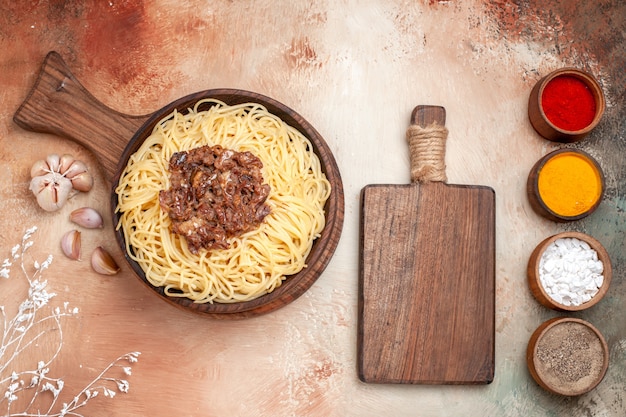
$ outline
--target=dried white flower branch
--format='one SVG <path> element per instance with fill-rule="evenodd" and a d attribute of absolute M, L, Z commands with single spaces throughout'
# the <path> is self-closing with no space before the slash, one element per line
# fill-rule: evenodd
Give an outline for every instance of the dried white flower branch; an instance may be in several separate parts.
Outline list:
<path fill-rule="evenodd" d="M 18 263 L 22 273 L 29 283 L 27 298 L 21 302 L 14 317 L 9 320 L 4 306 L 0 306 L 1 325 L 0 356 L 0 395 L 0 409 L 4 409 L 3 417 L 61 417 L 66 416 L 85 417 L 77 411 L 100 393 L 111 398 L 118 392 L 127 393 L 130 386 L 125 376 L 131 376 L 131 366 L 123 365 L 124 361 L 131 365 L 138 361 L 139 352 L 130 352 L 119 357 L 109 364 L 68 403 L 56 404 L 64 387 L 64 381 L 60 378 L 49 377 L 50 366 L 58 356 L 63 346 L 62 318 L 78 314 L 78 308 L 70 308 L 66 301 L 62 308 L 49 306 L 49 302 L 56 294 L 47 291 L 47 281 L 41 279 L 42 273 L 50 266 L 52 259 L 51 254 L 41 263 L 34 261 L 32 265 L 34 271 L 30 272 L 24 258 L 28 250 L 33 244 L 31 238 L 38 228 L 32 227 L 26 231 L 20 243 L 12 248 L 10 257 L 4 260 L 0 267 L 0 278 L 10 279 L 11 267 Z M 17 364 L 20 354 L 32 347 L 44 342 L 44 338 L 53 331 L 57 331 L 55 351 L 45 360 L 40 360 L 34 369 L 11 370 L 12 366 Z M 121 369 L 123 377 L 110 376 L 114 368 Z M 19 411 L 15 409 L 19 399 L 19 407 L 24 409 Z M 41 399 L 41 395 L 48 395 L 49 400 Z M 48 404 L 41 409 L 41 403 Z M 45 313 L 41 311 L 45 307 Z"/>

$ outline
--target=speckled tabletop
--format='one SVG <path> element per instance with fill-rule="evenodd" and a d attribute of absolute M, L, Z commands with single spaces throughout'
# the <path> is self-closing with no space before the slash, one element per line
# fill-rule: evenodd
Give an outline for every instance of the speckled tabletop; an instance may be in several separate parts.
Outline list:
<path fill-rule="evenodd" d="M 480 0 L 456 1 L 239 1 L 233 0 L 53 1 L 4 3 L 0 7 L 0 200 L 0 260 L 7 256 L 29 226 L 38 226 L 31 257 L 43 259 L 51 253 L 55 259 L 45 275 L 60 304 L 64 299 L 81 310 L 77 317 L 64 321 L 63 349 L 49 372 L 65 380 L 64 402 L 116 356 L 133 350 L 143 353 L 131 372 L 129 394 L 93 399 L 83 410 L 89 416 L 435 416 L 626 416 L 625 240 L 626 236 L 626 107 L 626 4 L 621 1 L 514 1 Z M 147 114 L 186 94 L 210 88 L 231 87 L 255 91 L 277 99 L 302 114 L 325 138 L 338 161 L 345 189 L 346 217 L 342 236 L 331 264 L 311 289 L 295 302 L 266 316 L 235 322 L 216 321 L 179 311 L 150 294 L 125 266 L 117 276 L 103 277 L 92 272 L 87 262 L 72 262 L 62 256 L 58 241 L 70 225 L 66 215 L 84 204 L 108 211 L 108 187 L 96 168 L 95 188 L 52 215 L 39 210 L 28 190 L 30 165 L 49 153 L 72 153 L 95 168 L 98 162 L 86 150 L 64 138 L 21 130 L 11 118 L 31 87 L 47 51 L 58 50 L 83 85 L 107 106 L 128 114 Z M 444 105 L 448 115 L 447 171 L 450 183 L 489 185 L 496 191 L 496 361 L 494 382 L 483 386 L 374 385 L 359 382 L 356 364 L 359 192 L 367 184 L 409 183 L 408 152 L 404 138 L 411 111 L 416 104 Z M 545 320 L 565 314 L 546 309 L 533 298 L 526 284 L 526 264 L 533 247 L 546 237 L 563 230 L 578 230 L 593 235 L 606 247 L 612 259 L 614 277 L 607 297 L 588 311 L 570 314 L 592 322 L 606 337 L 611 355 L 607 376 L 593 392 L 573 399 L 544 392 L 530 377 L 524 357 L 530 334 Z M 543 155 L 562 146 L 583 149 L 599 161 L 606 175 L 606 193 L 598 210 L 586 219 L 563 225 L 542 219 L 532 211 L 524 192 L 530 167 Z M 527 118 L 527 99 L 534 83 L 549 72 L 568 65 L 588 70 L 600 81 L 608 104 L 601 124 L 582 142 L 568 146 L 546 141 L 533 130 Z M 17 305 L 25 289 L 19 277 L 0 281 L 0 305 Z M 103 245 L 118 256 L 109 219 L 104 230 L 84 233 L 85 248 Z M 34 354 L 19 361 L 36 363 Z"/>

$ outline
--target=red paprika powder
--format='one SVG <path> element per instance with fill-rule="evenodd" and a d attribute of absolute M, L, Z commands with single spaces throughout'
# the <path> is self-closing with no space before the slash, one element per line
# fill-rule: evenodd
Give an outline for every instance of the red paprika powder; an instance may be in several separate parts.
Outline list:
<path fill-rule="evenodd" d="M 583 81 L 576 77 L 568 75 L 561 75 L 550 80 L 544 88 L 541 99 L 542 108 L 549 121 L 557 127 L 563 130 L 572 131 L 577 131 L 586 127 L 591 124 L 595 116 L 596 110 L 596 102 L 592 92 L 589 88 Z"/>

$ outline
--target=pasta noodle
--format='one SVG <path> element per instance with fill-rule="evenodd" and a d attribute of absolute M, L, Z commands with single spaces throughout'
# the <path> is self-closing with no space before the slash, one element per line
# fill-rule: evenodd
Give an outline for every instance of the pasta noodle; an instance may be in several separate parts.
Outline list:
<path fill-rule="evenodd" d="M 213 302 L 230 303 L 252 300 L 277 288 L 287 276 L 295 274 L 306 267 L 306 259 L 314 242 L 325 226 L 324 205 L 331 192 L 330 184 L 321 169 L 320 162 L 309 140 L 298 131 L 270 113 L 260 104 L 252 103 L 230 106 L 218 100 L 207 99 L 198 102 L 186 115 L 175 111 L 160 121 L 137 151 L 130 158 L 116 188 L 118 199 L 117 212 L 121 214 L 117 227 L 123 230 L 128 255 L 139 264 L 151 284 L 163 288 L 168 296 L 189 298 L 199 303 Z M 204 145 L 217 145 L 240 152 L 249 151 L 263 162 L 263 181 L 272 188 L 266 201 L 272 211 L 258 228 L 231 239 L 229 249 L 202 250 L 196 254 L 191 253 L 184 238 L 170 232 L 170 218 L 159 206 L 159 192 L 169 188 L 168 166 L 171 156 L 176 152 L 189 150 Z M 202 110 L 207 104 L 212 106 L 207 110 Z"/>

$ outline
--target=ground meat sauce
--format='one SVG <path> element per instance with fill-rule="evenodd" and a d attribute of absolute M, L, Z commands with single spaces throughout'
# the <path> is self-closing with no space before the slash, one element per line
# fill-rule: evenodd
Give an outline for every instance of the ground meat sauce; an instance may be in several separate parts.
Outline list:
<path fill-rule="evenodd" d="M 225 249 L 229 247 L 228 239 L 242 234 L 258 227 L 271 209 L 265 203 L 271 187 L 263 182 L 261 160 L 250 152 L 236 152 L 217 145 L 200 147 L 188 151 L 175 153 L 171 158 L 169 164 L 171 188 L 160 192 L 160 206 L 170 217 L 172 224 L 171 228 L 173 232 L 185 238 L 191 252 L 196 253 L 201 249 Z"/>

